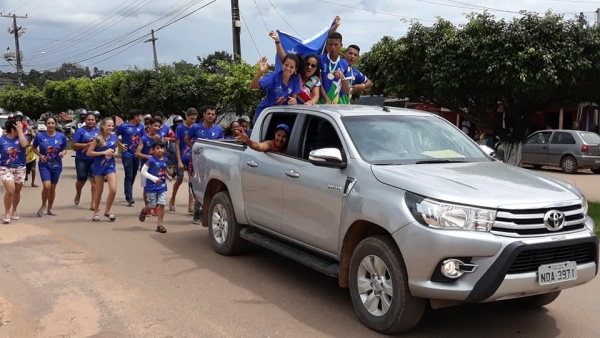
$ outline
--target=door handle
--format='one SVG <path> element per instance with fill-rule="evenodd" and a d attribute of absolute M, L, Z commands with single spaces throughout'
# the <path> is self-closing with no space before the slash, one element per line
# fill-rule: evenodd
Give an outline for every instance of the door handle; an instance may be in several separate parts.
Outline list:
<path fill-rule="evenodd" d="M 258 163 L 253 160 L 250 160 L 246 162 L 247 165 L 251 167 L 258 167 Z"/>
<path fill-rule="evenodd" d="M 287 170 L 289 171 L 285 171 L 285 173 L 288 177 L 295 178 L 299 178 L 300 176 L 301 175 L 293 170 Z"/>

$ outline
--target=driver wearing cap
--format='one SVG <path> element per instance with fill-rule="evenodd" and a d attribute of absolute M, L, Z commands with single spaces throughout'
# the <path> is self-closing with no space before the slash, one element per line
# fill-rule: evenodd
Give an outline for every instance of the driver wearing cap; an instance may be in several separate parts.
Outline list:
<path fill-rule="evenodd" d="M 291 128 L 287 124 L 281 123 L 276 126 L 275 133 L 275 138 L 272 140 L 267 140 L 260 143 L 250 140 L 248 136 L 243 131 L 236 139 L 241 141 L 248 145 L 252 149 L 257 151 L 264 152 L 271 151 L 281 153 L 285 153 L 287 149 L 289 138 L 291 132 Z"/>

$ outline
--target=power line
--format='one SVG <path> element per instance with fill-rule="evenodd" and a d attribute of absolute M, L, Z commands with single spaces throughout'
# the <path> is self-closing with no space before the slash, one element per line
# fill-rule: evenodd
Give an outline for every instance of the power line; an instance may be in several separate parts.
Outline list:
<path fill-rule="evenodd" d="M 305 38 L 293 28 L 289 23 L 280 13 L 274 5 L 271 0 L 268 0 L 271 5 L 276 12 L 287 25 L 299 36 L 303 39 Z"/>
<path fill-rule="evenodd" d="M 2 13 L 8 13 L 10 8 L 19 4 L 20 2 L 21 1 L 16 1 L 16 2 L 10 5 L 4 10 L 3 9 Z"/>
<path fill-rule="evenodd" d="M 347 5 L 331 1 L 323 0 L 314 0 L 316 1 L 324 3 L 332 4 L 332 5 L 344 7 L 373 13 L 378 14 L 396 17 L 406 20 L 414 20 L 428 22 L 436 22 L 435 20 L 427 19 L 423 19 L 411 17 L 404 16 L 392 13 L 389 13 L 378 11 Z"/>
<path fill-rule="evenodd" d="M 267 32 L 271 32 L 270 31 L 267 24 L 266 23 L 259 7 L 256 1 L 257 0 L 254 0 L 255 5 L 258 11 L 259 15 L 260 16 L 265 27 L 267 31 Z"/>
<path fill-rule="evenodd" d="M 41 5 L 40 5 L 36 7 L 32 10 L 26 13 L 27 14 L 29 15 L 39 9 L 43 7 L 52 1 L 54 0 L 47 0 L 46 2 Z"/>
<path fill-rule="evenodd" d="M 255 41 L 249 28 L 243 15 L 241 11 L 240 10 L 240 15 L 244 24 L 245 27 L 248 32 L 252 42 L 260 58 L 262 57 L 262 55 L 259 50 Z"/>
<path fill-rule="evenodd" d="M 14 12 L 24 7 L 34 1 L 35 0 L 31 0 L 22 5 L 17 7 L 18 8 L 14 8 L 12 11 Z"/>

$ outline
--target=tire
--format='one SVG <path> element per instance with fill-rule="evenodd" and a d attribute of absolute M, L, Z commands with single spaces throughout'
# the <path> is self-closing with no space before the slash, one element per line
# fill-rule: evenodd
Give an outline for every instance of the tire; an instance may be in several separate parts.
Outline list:
<path fill-rule="evenodd" d="M 380 333 L 391 334 L 411 330 L 420 322 L 425 310 L 426 300 L 412 296 L 409 289 L 407 272 L 400 251 L 391 238 L 387 236 L 374 236 L 362 240 L 353 252 L 350 264 L 349 281 L 352 301 L 359 318 L 364 325 Z M 376 307 L 367 308 L 363 302 L 363 297 L 366 302 L 374 297 Z M 376 290 L 371 283 L 375 281 L 380 282 Z M 359 290 L 359 279 L 363 280 L 361 289 L 363 293 Z M 389 304 L 389 309 L 385 309 L 385 304 Z M 369 264 L 368 268 L 365 264 Z"/>
<path fill-rule="evenodd" d="M 589 170 L 591 170 L 593 174 L 600 174 L 600 168 L 592 168 Z"/>
<path fill-rule="evenodd" d="M 526 308 L 538 308 L 543 307 L 551 303 L 558 298 L 562 291 L 555 291 L 555 292 L 519 298 L 512 300 L 513 303 L 519 307 Z"/>
<path fill-rule="evenodd" d="M 574 174 L 578 172 L 578 165 L 576 159 L 572 156 L 565 156 L 561 162 L 561 167 L 564 172 L 568 174 Z"/>
<path fill-rule="evenodd" d="M 224 191 L 218 193 L 213 197 L 208 210 L 210 223 L 208 225 L 210 241 L 214 251 L 222 255 L 233 255 L 238 253 L 242 250 L 246 243 L 244 239 L 240 237 L 241 226 L 237 223 L 230 197 L 228 192 Z"/>

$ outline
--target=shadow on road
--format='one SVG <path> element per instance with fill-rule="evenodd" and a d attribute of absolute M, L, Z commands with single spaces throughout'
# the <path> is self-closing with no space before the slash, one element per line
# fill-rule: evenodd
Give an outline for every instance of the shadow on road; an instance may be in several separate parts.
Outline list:
<path fill-rule="evenodd" d="M 230 282 L 253 293 L 262 299 L 261 303 L 272 304 L 303 323 L 324 334 L 336 337 L 374 337 L 379 335 L 360 324 L 354 310 L 348 290 L 339 287 L 336 279 L 330 278 L 264 249 L 249 245 L 242 255 L 230 257 L 220 256 L 212 251 L 206 229 L 202 228 L 198 230 L 175 232 L 164 235 L 153 235 L 154 239 L 173 252 L 165 254 L 165 261 L 183 258 L 194 262 L 196 267 L 178 274 L 186 274 L 199 269 L 208 269 L 221 276 Z M 561 334 L 552 315 L 546 309 L 526 310 L 515 309 L 508 303 L 493 303 L 472 305 L 428 311 L 419 326 L 413 331 L 401 337 L 510 337 L 520 335 L 528 337 L 556 337 Z M 239 303 L 248 303 L 241 299 Z"/>

